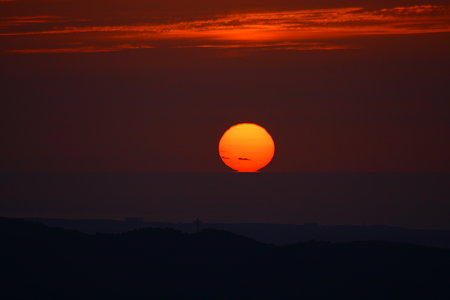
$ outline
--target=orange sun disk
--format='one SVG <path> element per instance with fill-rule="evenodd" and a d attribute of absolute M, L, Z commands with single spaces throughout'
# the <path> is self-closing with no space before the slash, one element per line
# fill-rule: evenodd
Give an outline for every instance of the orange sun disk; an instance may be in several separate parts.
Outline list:
<path fill-rule="evenodd" d="M 275 152 L 275 144 L 270 134 L 262 127 L 256 124 L 250 123 L 240 123 L 229 128 L 222 136 L 219 143 L 219 154 L 223 162 L 230 168 L 239 172 L 256 172 L 269 164 L 273 157 Z"/>

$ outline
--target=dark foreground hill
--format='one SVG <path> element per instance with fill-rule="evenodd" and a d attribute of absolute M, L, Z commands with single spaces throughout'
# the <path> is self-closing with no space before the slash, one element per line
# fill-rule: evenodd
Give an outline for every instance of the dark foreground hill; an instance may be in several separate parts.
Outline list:
<path fill-rule="evenodd" d="M 338 299 L 450 299 L 450 250 L 375 241 L 344 243 L 309 242 L 283 246 L 268 245 L 224 231 L 206 230 L 196 234 L 189 234 L 170 229 L 143 229 L 121 234 L 101 234 L 91 235 L 69 230 L 47 227 L 41 224 L 13 219 L 0 219 L 2 291 L 3 299 Z"/>

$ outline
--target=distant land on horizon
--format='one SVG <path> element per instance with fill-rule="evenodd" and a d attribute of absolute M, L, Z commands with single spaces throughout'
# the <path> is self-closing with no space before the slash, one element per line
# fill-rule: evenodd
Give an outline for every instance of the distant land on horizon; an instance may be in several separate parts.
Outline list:
<path fill-rule="evenodd" d="M 272 244 L 281 245 L 312 241 L 342 242 L 365 241 L 375 241 L 398 242 L 426 246 L 446 248 L 450 248 L 450 230 L 425 230 L 379 225 L 368 225 L 364 226 L 350 225 L 321 225 L 317 223 L 293 224 L 236 223 L 207 223 L 197 219 L 190 223 L 151 222 L 140 218 L 134 217 L 122 220 L 100 219 L 62 219 L 40 218 L 28 218 L 27 220 L 35 221 L 53 227 L 76 230 L 89 234 L 98 233 L 123 233 L 133 230 L 148 228 L 168 228 L 178 230 L 187 233 L 193 233 L 205 229 L 214 229 L 227 231 L 254 239 L 260 242 Z"/>
<path fill-rule="evenodd" d="M 335 174 L 329 173 L 224 173 L 30 173 L 0 173 L 0 214 L 5 217 L 79 219 L 122 219 L 132 216 L 138 216 L 147 220 L 172 221 L 188 223 L 197 218 L 209 223 L 240 223 L 289 224 L 318 223 L 324 225 L 346 224 L 363 226 L 377 224 L 395 227 L 441 230 L 450 230 L 450 174 L 362 173 Z"/>

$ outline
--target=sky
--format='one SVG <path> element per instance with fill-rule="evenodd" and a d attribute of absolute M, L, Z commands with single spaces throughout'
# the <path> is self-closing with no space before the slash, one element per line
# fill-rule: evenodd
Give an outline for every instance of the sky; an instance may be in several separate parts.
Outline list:
<path fill-rule="evenodd" d="M 275 159 L 264 170 L 270 172 L 450 172 L 450 3 L 446 1 L 366 1 L 220 0 L 216 1 L 194 0 L 95 0 L 0 0 L 0 172 L 221 172 L 229 170 L 221 161 L 217 149 L 220 136 L 232 125 L 242 122 L 252 122 L 264 126 L 273 136 L 276 146 Z"/>
<path fill-rule="evenodd" d="M 190 223 L 197 218 L 207 223 L 255 223 L 302 224 L 306 222 L 313 222 L 325 225 L 383 225 L 422 229 L 439 229 L 450 230 L 450 219 L 448 215 L 450 208 L 450 174 L 385 174 L 283 173 L 268 172 L 254 173 L 201 172 L 193 173 L 167 173 L 44 173 L 0 173 L 0 212 L 2 217 L 31 217 L 75 219 L 123 219 L 127 217 L 141 217 L 148 221 L 179 222 Z"/>

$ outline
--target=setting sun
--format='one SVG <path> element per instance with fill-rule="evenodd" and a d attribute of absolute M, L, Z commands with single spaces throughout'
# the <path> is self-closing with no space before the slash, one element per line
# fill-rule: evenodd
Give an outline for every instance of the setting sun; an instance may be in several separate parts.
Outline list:
<path fill-rule="evenodd" d="M 222 136 L 219 143 L 219 154 L 223 162 L 230 168 L 239 172 L 255 172 L 263 168 L 272 160 L 275 150 L 274 142 L 270 134 L 262 127 L 256 124 L 250 123 L 240 123 L 229 128 Z"/>

